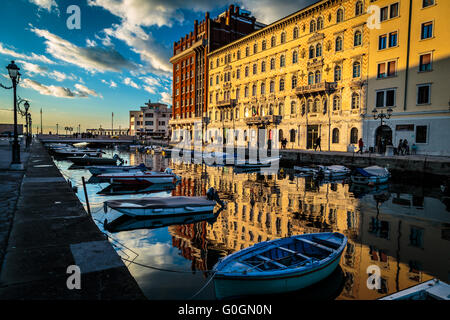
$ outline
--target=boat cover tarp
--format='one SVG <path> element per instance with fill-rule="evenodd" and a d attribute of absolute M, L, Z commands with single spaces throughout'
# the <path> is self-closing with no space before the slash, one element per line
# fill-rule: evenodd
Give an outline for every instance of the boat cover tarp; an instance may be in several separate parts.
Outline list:
<path fill-rule="evenodd" d="M 389 173 L 386 169 L 378 166 L 370 166 L 372 167 L 367 167 L 363 169 L 361 168 L 356 168 L 357 172 L 363 176 L 367 177 L 374 176 L 378 176 L 380 177 L 388 175 Z"/>
<path fill-rule="evenodd" d="M 347 167 L 339 165 L 334 165 L 326 167 L 328 169 L 332 171 L 339 172 L 347 172 L 350 170 Z"/>

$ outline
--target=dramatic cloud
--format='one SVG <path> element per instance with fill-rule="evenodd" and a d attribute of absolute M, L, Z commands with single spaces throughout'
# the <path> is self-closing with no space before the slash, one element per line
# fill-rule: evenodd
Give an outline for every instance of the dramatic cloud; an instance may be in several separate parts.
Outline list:
<path fill-rule="evenodd" d="M 17 52 L 15 48 L 10 49 L 3 46 L 3 45 L 0 41 L 0 54 L 6 55 L 12 57 L 16 59 L 21 59 L 26 60 L 37 61 L 42 62 L 48 64 L 54 64 L 56 63 L 42 55 L 38 55 L 34 53 L 30 55 L 24 54 Z"/>
<path fill-rule="evenodd" d="M 43 9 L 45 9 L 50 12 L 54 6 L 57 10 L 58 6 L 56 2 L 55 1 L 55 0 L 29 0 L 29 2 L 34 4 L 38 6 Z"/>
<path fill-rule="evenodd" d="M 89 47 L 84 48 L 79 47 L 60 37 L 49 32 L 50 31 L 34 28 L 30 30 L 40 37 L 46 39 L 45 43 L 47 47 L 46 51 L 54 57 L 58 59 L 75 65 L 91 72 L 102 72 L 109 71 L 118 72 L 124 69 L 131 69 L 135 67 L 133 63 L 124 58 L 121 54 L 111 48 Z"/>
<path fill-rule="evenodd" d="M 47 86 L 37 81 L 27 78 L 20 84 L 24 88 L 29 88 L 34 90 L 38 92 L 43 95 L 52 96 L 62 98 L 86 98 L 90 96 L 101 97 L 101 96 L 93 90 L 79 84 L 75 85 L 77 90 L 73 90 L 64 87 L 51 85 Z"/>
<path fill-rule="evenodd" d="M 170 93 L 168 92 L 162 92 L 161 95 L 161 102 L 164 103 L 169 104 L 167 105 L 172 105 L 172 97 Z"/>
<path fill-rule="evenodd" d="M 59 82 L 61 82 L 65 80 L 73 80 L 71 81 L 77 80 L 76 76 L 72 75 L 68 75 L 62 72 L 55 70 L 51 72 L 48 72 L 48 68 L 33 63 L 25 62 L 27 61 L 18 60 L 17 63 L 25 73 L 31 76 L 38 74 L 37 75 L 49 77 L 58 81 Z"/>
<path fill-rule="evenodd" d="M 132 78 L 125 78 L 123 81 L 123 83 L 134 88 L 139 89 L 140 89 L 139 85 L 138 85 L 134 82 L 130 79 Z"/>

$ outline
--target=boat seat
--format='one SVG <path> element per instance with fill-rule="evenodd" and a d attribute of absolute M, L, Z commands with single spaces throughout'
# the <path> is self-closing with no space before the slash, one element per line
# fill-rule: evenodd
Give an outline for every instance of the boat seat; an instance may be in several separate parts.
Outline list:
<path fill-rule="evenodd" d="M 341 245 L 335 242 L 324 239 L 319 238 L 315 237 L 312 237 L 313 241 L 318 243 L 329 247 L 336 250 L 336 248 L 337 250 L 340 246 Z"/>
<path fill-rule="evenodd" d="M 309 257 L 298 252 L 296 252 L 290 249 L 283 247 L 278 247 L 279 249 L 284 251 L 287 252 L 292 253 L 290 254 L 296 255 L 306 260 L 312 260 L 312 257 Z"/>
<path fill-rule="evenodd" d="M 332 253 L 333 252 L 335 252 L 336 251 L 330 248 L 317 243 L 306 239 L 300 238 L 302 239 L 296 239 L 297 241 L 301 241 L 310 244 L 312 246 L 314 246 L 322 249 Z"/>
<path fill-rule="evenodd" d="M 285 269 L 288 268 L 284 265 L 280 263 L 279 263 L 276 261 L 264 256 L 260 255 L 256 255 L 256 257 L 268 262 L 269 262 L 281 268 Z"/>

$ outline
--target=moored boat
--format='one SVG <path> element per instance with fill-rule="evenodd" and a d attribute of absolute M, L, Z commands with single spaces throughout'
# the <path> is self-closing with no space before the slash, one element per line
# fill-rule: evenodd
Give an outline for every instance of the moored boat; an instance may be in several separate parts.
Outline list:
<path fill-rule="evenodd" d="M 437 279 L 433 279 L 422 283 L 400 291 L 396 293 L 381 298 L 378 300 L 443 300 L 450 300 L 450 285 Z"/>
<path fill-rule="evenodd" d="M 386 183 L 389 179 L 391 175 L 387 169 L 377 166 L 370 166 L 372 167 L 367 167 L 363 169 L 358 167 L 355 172 L 351 177 L 352 182 L 359 184 L 370 185 L 374 185 Z"/>
<path fill-rule="evenodd" d="M 98 175 L 98 178 L 102 180 L 108 181 L 112 184 L 149 185 L 147 184 L 173 183 L 177 181 L 180 178 L 174 174 L 170 168 L 167 168 L 164 172 L 148 171 L 138 172 L 140 171 L 132 172 L 120 172 L 116 173 L 102 174 Z"/>
<path fill-rule="evenodd" d="M 92 157 L 100 157 L 103 152 L 100 150 L 87 149 L 69 148 L 62 148 L 60 149 L 55 149 L 53 152 L 56 157 L 62 157 L 60 158 L 69 157 L 81 157 L 85 155 Z"/>
<path fill-rule="evenodd" d="M 143 163 L 141 165 L 135 166 L 89 166 L 85 168 L 88 169 L 92 175 L 96 175 L 112 173 L 127 172 L 140 172 L 150 170 Z"/>
<path fill-rule="evenodd" d="M 343 234 L 336 233 L 321 233 L 300 235 L 258 243 L 253 246 L 234 253 L 219 261 L 213 268 L 216 296 L 220 299 L 230 297 L 234 297 L 265 294 L 271 294 L 294 291 L 307 287 L 324 279 L 336 269 L 343 251 L 347 243 L 347 239 Z"/>
<path fill-rule="evenodd" d="M 235 168 L 241 168 L 239 169 L 248 168 L 261 168 L 270 167 L 276 163 L 280 161 L 280 157 L 271 157 L 273 158 L 268 158 L 260 159 L 260 160 L 253 163 L 251 161 L 247 161 L 244 159 L 240 160 L 236 160 L 235 164 Z"/>
<path fill-rule="evenodd" d="M 142 194 L 157 193 L 166 191 L 170 191 L 175 189 L 175 184 L 171 183 L 165 184 L 141 185 L 119 185 L 113 184 L 109 185 L 105 188 L 96 193 L 102 195 L 117 195 L 138 194 Z"/>
<path fill-rule="evenodd" d="M 220 200 L 216 191 L 211 187 L 207 192 L 207 196 L 193 197 L 180 196 L 166 197 L 151 197 L 136 199 L 110 200 L 104 202 L 104 209 L 106 214 L 109 208 L 130 216 L 140 216 L 167 217 L 168 215 L 185 216 L 190 216 L 190 215 L 213 211 L 217 202 L 222 206 L 225 204 Z"/>
<path fill-rule="evenodd" d="M 350 174 L 351 170 L 344 166 L 338 165 L 333 165 L 331 166 L 319 166 L 318 172 L 315 173 L 319 176 L 321 176 L 327 178 L 339 178 L 344 177 Z"/>
<path fill-rule="evenodd" d="M 124 160 L 120 158 L 116 153 L 113 157 L 114 158 L 94 157 L 86 155 L 85 155 L 81 157 L 68 157 L 67 159 L 71 161 L 76 165 L 80 166 L 101 165 L 116 165 L 119 160 L 123 165 Z"/>

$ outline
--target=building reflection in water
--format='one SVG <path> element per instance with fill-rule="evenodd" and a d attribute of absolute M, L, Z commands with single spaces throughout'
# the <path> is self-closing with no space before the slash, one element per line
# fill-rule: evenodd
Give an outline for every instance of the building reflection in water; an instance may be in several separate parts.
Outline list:
<path fill-rule="evenodd" d="M 350 186 L 342 182 L 320 183 L 306 177 L 297 177 L 284 172 L 272 175 L 253 174 L 235 174 L 232 167 L 211 167 L 181 163 L 170 163 L 174 171 L 183 177 L 172 194 L 188 196 L 204 195 L 209 187 L 214 187 L 227 202 L 227 207 L 212 225 L 206 222 L 188 225 L 170 226 L 169 231 L 172 236 L 172 245 L 180 249 L 181 255 L 192 262 L 192 270 L 210 270 L 219 258 L 262 241 L 305 233 L 337 231 L 346 235 L 349 241 L 341 260 L 341 266 L 344 276 L 343 289 L 337 299 L 375 299 L 436 277 L 444 281 L 450 281 L 450 215 L 441 199 L 438 191 L 393 184 L 383 188 L 367 189 Z M 367 288 L 367 267 L 377 265 L 381 271 L 381 288 L 373 290 Z M 168 163 L 159 163 L 162 167 Z"/>

